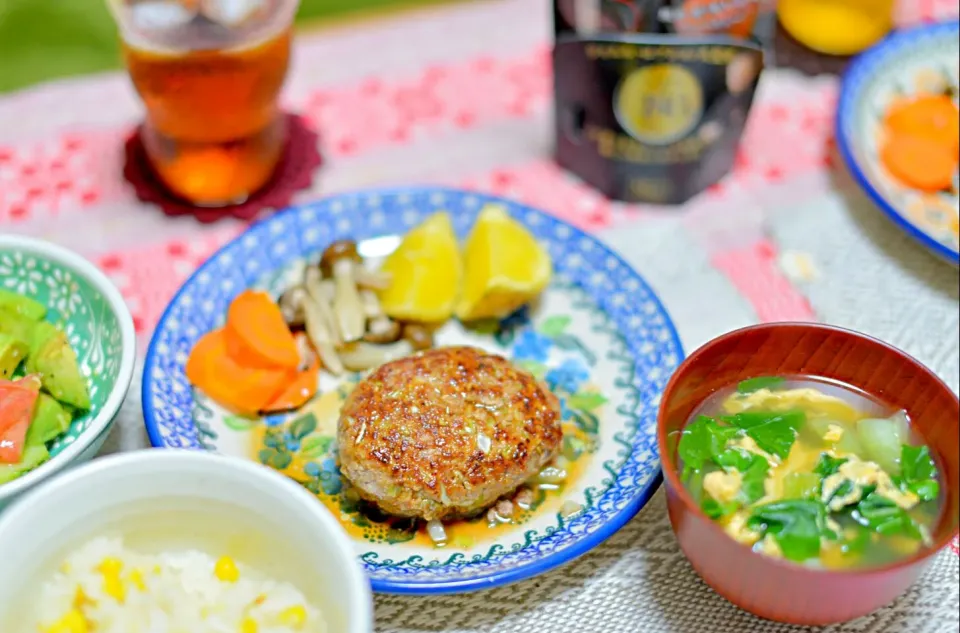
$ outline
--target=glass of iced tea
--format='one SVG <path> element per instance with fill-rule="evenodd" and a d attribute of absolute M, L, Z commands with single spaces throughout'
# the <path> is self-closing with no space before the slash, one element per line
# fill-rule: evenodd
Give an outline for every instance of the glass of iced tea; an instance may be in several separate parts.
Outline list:
<path fill-rule="evenodd" d="M 290 53 L 292 21 L 300 0 L 107 0 L 119 26 L 126 65 L 133 83 L 146 106 L 146 119 L 139 133 L 149 161 L 158 178 L 172 194 L 198 206 L 223 206 L 242 202 L 268 182 L 280 160 L 286 141 L 286 121 L 279 108 L 278 97 L 287 72 Z"/>

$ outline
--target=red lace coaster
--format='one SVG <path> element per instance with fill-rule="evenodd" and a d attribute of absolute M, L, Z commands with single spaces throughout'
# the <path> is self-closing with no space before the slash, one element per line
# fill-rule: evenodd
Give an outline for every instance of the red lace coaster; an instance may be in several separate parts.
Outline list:
<path fill-rule="evenodd" d="M 160 182 L 150 167 L 137 129 L 125 142 L 124 178 L 131 184 L 138 198 L 144 202 L 155 204 L 168 216 L 192 215 L 201 223 L 210 223 L 228 217 L 249 221 L 265 210 L 274 211 L 289 205 L 294 195 L 312 184 L 315 172 L 323 162 L 318 146 L 318 135 L 301 116 L 288 114 L 288 134 L 287 143 L 276 171 L 271 179 L 265 186 L 242 203 L 216 208 L 198 207 L 172 195 Z"/>

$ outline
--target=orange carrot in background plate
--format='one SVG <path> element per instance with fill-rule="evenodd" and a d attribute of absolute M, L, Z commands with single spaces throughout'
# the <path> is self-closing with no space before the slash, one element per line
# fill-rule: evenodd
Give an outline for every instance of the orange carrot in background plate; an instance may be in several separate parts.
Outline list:
<path fill-rule="evenodd" d="M 263 408 L 263 412 L 279 412 L 292 410 L 301 407 L 317 393 L 319 378 L 319 363 L 315 360 L 309 368 L 297 373 L 276 398 Z"/>
<path fill-rule="evenodd" d="M 240 364 L 228 351 L 228 334 L 225 327 L 210 332 L 203 336 L 192 349 L 185 368 L 187 378 L 213 400 L 239 414 L 256 414 L 276 398 L 296 375 L 296 371 L 278 367 L 253 367 Z"/>
<path fill-rule="evenodd" d="M 237 360 L 246 364 L 294 369 L 299 365 L 300 359 L 295 340 L 277 304 L 264 292 L 246 290 L 238 295 L 231 303 L 228 310 L 226 328 L 231 338 L 231 352 Z"/>
<path fill-rule="evenodd" d="M 893 176 L 909 186 L 923 191 L 934 192 L 950 188 L 958 163 L 957 157 L 953 149 L 942 143 L 920 136 L 893 132 L 881 146 L 880 157 L 883 163 Z"/>
<path fill-rule="evenodd" d="M 883 124 L 891 134 L 904 134 L 922 137 L 955 149 L 960 143 L 960 111 L 949 96 L 936 94 L 918 96 L 901 102 L 890 108 Z"/>

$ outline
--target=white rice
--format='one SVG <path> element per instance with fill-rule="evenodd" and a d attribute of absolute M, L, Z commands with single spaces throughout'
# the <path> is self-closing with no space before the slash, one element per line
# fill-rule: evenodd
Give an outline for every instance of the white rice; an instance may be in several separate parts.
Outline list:
<path fill-rule="evenodd" d="M 98 538 L 75 551 L 41 590 L 36 609 L 38 630 L 44 633 L 87 631 L 99 633 L 326 633 L 327 627 L 321 614 L 293 585 L 268 579 L 255 571 L 228 558 L 218 559 L 199 551 L 174 551 L 158 554 L 145 554 L 126 547 L 122 539 Z"/>

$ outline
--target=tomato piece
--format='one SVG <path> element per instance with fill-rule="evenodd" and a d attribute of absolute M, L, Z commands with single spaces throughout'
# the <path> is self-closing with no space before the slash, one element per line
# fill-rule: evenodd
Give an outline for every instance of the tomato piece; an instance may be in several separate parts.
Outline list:
<path fill-rule="evenodd" d="M 40 381 L 34 376 L 28 376 L 16 382 L 4 381 L 0 386 L 0 463 L 7 464 L 15 464 L 20 462 L 23 452 L 26 435 L 32 420 L 33 413 L 39 394 Z"/>

